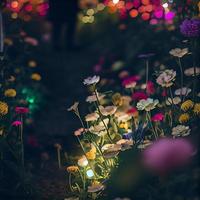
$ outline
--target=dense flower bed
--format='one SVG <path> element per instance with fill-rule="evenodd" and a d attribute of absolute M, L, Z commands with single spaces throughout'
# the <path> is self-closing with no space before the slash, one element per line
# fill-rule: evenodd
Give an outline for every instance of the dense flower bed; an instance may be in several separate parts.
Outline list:
<path fill-rule="evenodd" d="M 23 192 L 18 192 L 24 187 L 29 184 L 29 177 L 25 168 L 24 159 L 24 139 L 23 131 L 24 127 L 30 126 L 33 124 L 34 118 L 33 118 L 35 111 L 39 109 L 42 99 L 42 86 L 40 85 L 41 75 L 38 73 L 37 62 L 34 57 L 34 53 L 37 47 L 38 43 L 36 39 L 29 36 L 23 31 L 11 32 L 7 29 L 7 34 L 3 36 L 3 31 L 1 32 L 0 45 L 1 43 L 0 62 L 0 91 L 1 89 L 0 98 L 0 152 L 1 156 L 0 160 L 1 180 L 0 178 L 1 190 L 1 195 L 8 194 L 9 189 L 13 191 L 13 195 L 16 193 L 23 196 Z M 1 27 L 0 30 L 2 30 L 2 21 L 0 22 Z"/>
<path fill-rule="evenodd" d="M 150 74 L 149 60 L 156 55 L 151 53 L 139 55 L 139 58 L 145 60 L 145 71 L 144 75 L 140 75 L 140 69 L 136 75 L 125 71 L 120 71 L 119 77 L 122 81 L 123 90 L 120 92 L 111 91 L 103 92 L 100 88 L 109 84 L 109 79 L 102 79 L 98 76 L 87 77 L 83 82 L 92 94 L 85 99 L 89 106 L 89 112 L 86 116 L 82 117 L 79 111 L 79 102 L 74 103 L 68 110 L 73 112 L 80 120 L 81 127 L 73 133 L 79 142 L 83 153 L 73 165 L 66 167 L 69 174 L 69 181 L 70 187 L 73 197 L 65 199 L 103 199 L 104 191 L 114 169 L 118 167 L 120 154 L 121 152 L 135 148 L 143 152 L 142 160 L 143 166 L 151 170 L 159 175 L 165 174 L 186 164 L 194 157 L 197 151 L 197 147 L 192 144 L 188 138 L 197 134 L 198 126 L 197 122 L 200 115 L 200 90 L 195 86 L 199 83 L 200 68 L 196 66 L 196 54 L 197 50 L 195 44 L 199 36 L 199 19 L 184 20 L 180 27 L 181 33 L 193 42 L 190 50 L 189 43 L 185 43 L 184 48 L 177 48 L 171 49 L 164 59 L 169 61 L 171 59 L 174 66 L 167 67 L 161 60 L 155 69 L 154 74 Z M 118 61 L 112 65 L 113 70 L 120 69 L 125 63 Z M 187 57 L 187 64 L 190 63 L 192 67 L 186 68 L 185 57 Z M 99 65 L 94 68 L 98 71 L 100 66 Z M 195 22 L 195 26 L 190 25 Z"/>

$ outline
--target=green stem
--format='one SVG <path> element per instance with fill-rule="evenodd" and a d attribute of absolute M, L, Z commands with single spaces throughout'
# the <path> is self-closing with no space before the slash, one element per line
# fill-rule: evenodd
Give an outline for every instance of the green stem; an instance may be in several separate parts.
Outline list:
<path fill-rule="evenodd" d="M 96 148 L 103 159 L 104 161 L 105 166 L 104 164 L 105 169 L 109 168 L 108 167 L 107 163 L 105 159 L 101 150 L 95 142 L 93 142 L 93 144 Z"/>
<path fill-rule="evenodd" d="M 197 76 L 196 61 L 196 39 L 193 39 L 192 42 L 192 48 L 193 62 L 194 73 L 193 84 L 193 101 L 197 100 L 196 99 L 196 90 Z"/>
<path fill-rule="evenodd" d="M 174 101 L 173 97 L 174 99 L 173 94 L 170 86 L 169 89 L 169 90 L 172 102 L 172 107 L 175 107 Z"/>
<path fill-rule="evenodd" d="M 147 86 L 149 78 L 149 62 L 147 58 L 146 63 L 146 93 L 147 91 Z"/>
<path fill-rule="evenodd" d="M 147 116 L 149 120 L 153 133 L 156 140 L 157 140 L 158 137 L 157 132 L 156 132 L 151 120 L 151 113 L 149 112 L 147 112 Z"/>
<path fill-rule="evenodd" d="M 58 162 L 58 166 L 60 170 L 61 168 L 61 157 L 60 148 L 57 148 L 57 152 Z"/>
<path fill-rule="evenodd" d="M 86 152 L 78 136 L 77 137 L 78 141 L 81 147 L 86 158 L 87 158 L 86 154 Z M 96 172 L 95 171 L 89 160 L 87 159 L 88 161 L 88 163 L 91 169 L 93 170 L 95 178 L 97 178 Z"/>
<path fill-rule="evenodd" d="M 101 120 L 107 132 L 108 137 L 111 143 L 113 143 L 112 139 L 109 132 L 108 128 L 105 123 L 103 119 L 103 116 L 101 112 L 99 107 L 100 103 L 100 101 L 99 101 L 97 92 L 95 86 L 94 87 L 94 91 L 97 101 L 97 109 L 99 113 L 100 117 Z"/>
<path fill-rule="evenodd" d="M 22 124 L 20 126 L 20 136 L 21 150 L 21 160 L 23 168 L 24 168 L 24 150 L 23 135 L 23 117 L 21 113 L 20 120 Z"/>
<path fill-rule="evenodd" d="M 178 58 L 179 68 L 180 68 L 181 80 L 181 103 L 183 99 L 182 88 L 183 90 L 183 69 L 182 65 L 181 60 L 182 59 Z"/>

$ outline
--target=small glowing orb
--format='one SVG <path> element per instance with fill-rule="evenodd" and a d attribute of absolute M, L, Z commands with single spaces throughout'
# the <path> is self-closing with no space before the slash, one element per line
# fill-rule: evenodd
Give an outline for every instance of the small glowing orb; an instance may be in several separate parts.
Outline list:
<path fill-rule="evenodd" d="M 11 4 L 11 8 L 15 9 L 18 8 L 19 4 L 18 1 L 12 1 Z"/>
<path fill-rule="evenodd" d="M 90 169 L 86 171 L 87 176 L 88 178 L 92 178 L 94 175 L 94 174 L 93 170 Z"/>
<path fill-rule="evenodd" d="M 113 3 L 116 4 L 120 1 L 118 0 L 113 0 Z"/>
<path fill-rule="evenodd" d="M 162 8 L 168 8 L 168 3 L 164 3 L 162 6 L 164 7 Z"/>

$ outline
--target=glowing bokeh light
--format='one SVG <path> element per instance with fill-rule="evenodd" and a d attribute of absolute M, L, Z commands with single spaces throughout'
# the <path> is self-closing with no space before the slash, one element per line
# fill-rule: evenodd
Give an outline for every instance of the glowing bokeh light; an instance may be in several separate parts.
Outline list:
<path fill-rule="evenodd" d="M 89 171 L 88 169 L 86 173 L 88 178 L 92 178 L 94 175 L 94 174 L 93 170 L 89 169 Z"/>

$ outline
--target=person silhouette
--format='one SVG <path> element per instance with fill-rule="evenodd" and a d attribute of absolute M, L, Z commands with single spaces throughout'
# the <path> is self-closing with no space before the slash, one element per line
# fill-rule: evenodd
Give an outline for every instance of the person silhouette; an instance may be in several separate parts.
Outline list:
<path fill-rule="evenodd" d="M 77 15 L 79 11 L 78 0 L 49 0 L 49 19 L 52 23 L 53 27 L 53 34 L 52 38 L 54 47 L 57 50 L 61 49 L 60 40 L 64 26 L 67 25 L 66 37 L 67 41 L 67 49 L 71 49 L 75 48 L 75 36 L 77 21 Z"/>

